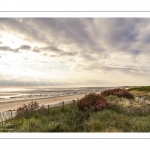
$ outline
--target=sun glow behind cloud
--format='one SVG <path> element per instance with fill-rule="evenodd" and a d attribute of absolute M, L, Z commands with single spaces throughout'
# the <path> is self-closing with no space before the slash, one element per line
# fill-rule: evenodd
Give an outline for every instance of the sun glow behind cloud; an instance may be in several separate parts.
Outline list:
<path fill-rule="evenodd" d="M 149 33 L 150 19 L 122 18 L 76 18 L 69 19 L 65 18 L 60 19 L 54 18 L 12 18 L 4 19 L 0 18 L 0 81 L 1 85 L 35 85 L 70 86 L 100 86 L 135 85 L 148 85 L 149 81 L 150 69 L 149 53 L 150 53 L 149 37 L 150 37 Z"/>
<path fill-rule="evenodd" d="M 8 46 L 13 49 L 17 49 L 17 48 L 21 46 L 19 45 L 24 45 L 22 44 L 26 42 L 24 41 L 20 38 L 16 37 L 16 36 L 6 32 L 0 32 L 1 38 L 0 39 L 3 44 L 3 45 Z"/>

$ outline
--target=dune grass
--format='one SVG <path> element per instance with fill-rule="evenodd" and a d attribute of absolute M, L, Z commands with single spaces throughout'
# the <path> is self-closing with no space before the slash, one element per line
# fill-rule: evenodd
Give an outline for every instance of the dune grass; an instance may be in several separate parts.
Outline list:
<path fill-rule="evenodd" d="M 150 94 L 150 86 L 140 86 L 138 87 L 133 87 L 128 89 L 128 91 L 131 91 L 129 92 L 137 96 L 142 96 Z"/>
<path fill-rule="evenodd" d="M 134 87 L 127 89 L 130 91 L 136 90 L 137 91 L 145 91 L 146 93 L 146 91 L 150 92 L 150 86 L 137 86 L 139 87 Z"/>
<path fill-rule="evenodd" d="M 96 111 L 96 112 L 91 110 L 84 112 L 78 109 L 77 105 L 73 105 L 69 104 L 71 105 L 67 105 L 63 108 L 61 107 L 51 108 L 49 112 L 46 109 L 41 113 L 36 112 L 27 117 L 20 117 L 9 120 L 6 123 L 12 124 L 14 130 L 1 130 L 1 132 L 150 132 L 150 116 L 149 114 L 145 115 L 136 113 L 132 114 L 127 113 L 122 110 L 121 106 L 116 106 L 116 108 L 111 109 L 107 109 L 100 111 Z"/>
<path fill-rule="evenodd" d="M 100 110 L 96 111 L 92 109 L 86 111 L 80 110 L 77 103 L 69 104 L 64 106 L 60 106 L 48 109 L 43 108 L 36 111 L 31 111 L 31 113 L 24 113 L 24 114 L 19 116 L 19 115 L 13 119 L 9 120 L 6 121 L 5 124 L 11 124 L 11 128 L 14 130 L 10 130 L 10 126 L 5 125 L 1 126 L 0 131 L 3 132 L 150 132 L 150 112 L 142 111 L 141 108 L 130 113 L 125 110 L 123 105 L 122 105 L 118 102 L 125 99 L 117 96 L 110 95 L 106 97 L 109 102 L 116 102 L 117 105 L 114 105 L 114 107 L 107 108 L 99 111 Z M 132 99 L 128 100 L 132 101 Z"/>

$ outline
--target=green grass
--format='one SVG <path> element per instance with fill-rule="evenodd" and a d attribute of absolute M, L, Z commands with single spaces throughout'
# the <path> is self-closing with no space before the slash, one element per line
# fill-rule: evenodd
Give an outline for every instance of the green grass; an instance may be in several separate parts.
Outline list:
<path fill-rule="evenodd" d="M 147 99 L 145 100 L 150 100 L 150 86 L 139 86 L 137 87 L 133 87 L 128 89 L 130 92 L 131 93 L 136 96 L 143 96 Z"/>
<path fill-rule="evenodd" d="M 89 116 L 90 112 L 83 113 L 83 112 L 78 109 L 77 105 L 69 104 L 71 105 L 67 105 L 63 108 L 64 107 L 59 107 L 51 108 L 49 111 L 46 109 L 41 112 L 34 112 L 27 116 L 20 116 L 15 118 L 11 120 L 7 120 L 6 123 L 10 123 L 14 125 L 14 132 L 71 132 L 80 131 L 80 127 L 82 123 L 82 121 L 83 123 L 88 116 Z"/>
<path fill-rule="evenodd" d="M 89 117 L 87 121 L 83 123 L 84 129 L 82 129 L 86 132 L 150 132 L 150 115 L 141 114 L 136 112 L 132 114 L 128 114 L 121 109 L 121 107 L 118 107 L 113 110 L 105 109 L 107 110 L 97 112 L 93 112 L 91 116 Z"/>
<path fill-rule="evenodd" d="M 138 86 L 140 87 L 135 87 L 127 89 L 130 91 L 136 90 L 137 91 L 147 91 L 148 92 L 149 91 L 150 93 L 150 86 Z"/>
<path fill-rule="evenodd" d="M 108 97 L 107 95 L 107 100 L 110 102 L 114 102 L 118 104 L 119 102 L 120 101 L 124 98 L 119 98 L 118 96 L 110 95 Z"/>
<path fill-rule="evenodd" d="M 77 105 L 67 105 L 63 108 L 61 107 L 51 108 L 49 112 L 45 110 L 41 113 L 34 113 L 27 117 L 20 117 L 9 120 L 5 123 L 13 124 L 13 129 L 15 130 L 7 130 L 7 127 L 5 130 L 1 130 L 1 132 L 150 132 L 150 115 L 144 115 L 136 113 L 130 114 L 129 114 L 124 111 L 123 110 L 121 106 L 116 106 L 116 108 L 110 109 L 106 109 L 102 111 L 91 111 L 83 112 L 78 109 Z"/>

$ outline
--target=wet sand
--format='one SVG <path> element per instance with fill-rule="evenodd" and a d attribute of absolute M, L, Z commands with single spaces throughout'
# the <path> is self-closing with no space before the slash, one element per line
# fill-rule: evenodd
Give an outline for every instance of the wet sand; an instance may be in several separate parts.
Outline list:
<path fill-rule="evenodd" d="M 45 98 L 35 99 L 23 100 L 17 101 L 1 102 L 0 105 L 0 112 L 4 112 L 5 111 L 17 109 L 17 108 L 22 106 L 24 104 L 28 104 L 33 101 L 35 101 L 39 103 L 41 105 L 55 104 L 60 102 L 72 100 L 77 100 L 79 97 L 79 99 L 85 96 L 85 94 L 79 94 L 77 95 L 64 96 L 56 97 Z"/>

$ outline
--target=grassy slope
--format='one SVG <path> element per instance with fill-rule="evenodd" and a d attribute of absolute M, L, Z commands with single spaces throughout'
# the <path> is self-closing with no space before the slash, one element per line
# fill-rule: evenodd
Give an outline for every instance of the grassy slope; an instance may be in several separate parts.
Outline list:
<path fill-rule="evenodd" d="M 127 90 L 131 91 L 129 92 L 137 96 L 141 96 L 148 95 L 150 94 L 150 86 L 143 86 L 139 87 L 134 87 Z"/>
<path fill-rule="evenodd" d="M 117 106 L 116 108 L 109 110 L 111 109 L 106 109 L 102 111 L 95 112 L 89 111 L 84 113 L 78 109 L 77 105 L 69 104 L 71 105 L 67 105 L 63 108 L 61 107 L 51 108 L 49 112 L 47 111 L 49 110 L 43 110 L 42 112 L 38 113 L 31 114 L 30 116 L 22 117 L 9 120 L 5 123 L 10 123 L 14 125 L 14 132 L 150 132 L 150 115 L 131 114 L 127 114 L 122 111 L 121 106 Z M 135 89 L 133 90 L 129 90 L 131 91 L 135 91 Z M 142 90 L 139 92 L 143 92 Z"/>
<path fill-rule="evenodd" d="M 102 111 L 96 112 L 88 112 L 84 113 L 78 110 L 77 106 L 66 106 L 63 111 L 62 107 L 57 108 L 53 108 L 49 113 L 46 111 L 41 114 L 34 114 L 27 118 L 23 117 L 14 119 L 10 121 L 8 121 L 9 123 L 14 124 L 14 132 L 150 132 L 150 115 L 145 116 L 139 115 L 128 115 L 122 112 L 118 112 L 116 108 L 116 110 L 109 110 L 107 109 Z"/>
<path fill-rule="evenodd" d="M 140 86 L 138 87 L 134 87 L 129 89 L 129 91 L 133 91 L 134 90 L 139 91 L 150 92 L 150 86 Z"/>

